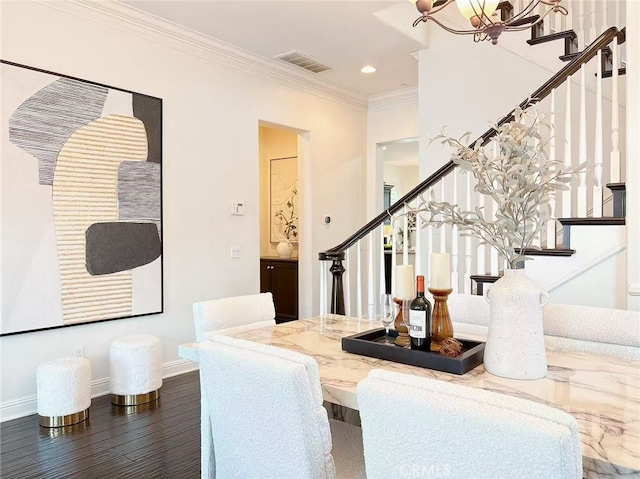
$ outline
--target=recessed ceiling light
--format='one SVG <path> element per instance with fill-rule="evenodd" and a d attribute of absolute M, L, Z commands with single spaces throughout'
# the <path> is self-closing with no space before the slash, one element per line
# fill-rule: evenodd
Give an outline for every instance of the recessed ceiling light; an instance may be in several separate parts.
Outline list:
<path fill-rule="evenodd" d="M 367 66 L 362 67 L 360 71 L 363 73 L 369 74 L 370 73 L 374 73 L 376 70 L 376 68 L 370 65 L 365 65 Z"/>

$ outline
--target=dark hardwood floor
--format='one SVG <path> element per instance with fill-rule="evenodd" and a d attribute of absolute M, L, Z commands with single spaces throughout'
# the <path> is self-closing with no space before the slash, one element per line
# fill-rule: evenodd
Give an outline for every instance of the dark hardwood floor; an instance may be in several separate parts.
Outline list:
<path fill-rule="evenodd" d="M 200 478 L 200 396 L 198 371 L 164 379 L 158 404 L 142 405 L 134 408 L 112 406 L 108 395 L 93 399 L 91 403 L 89 420 L 84 424 L 62 428 L 48 429 L 39 426 L 37 414 L 0 424 L 0 475 L 1 479 L 118 478 L 143 479 L 160 478 L 193 479 Z"/>

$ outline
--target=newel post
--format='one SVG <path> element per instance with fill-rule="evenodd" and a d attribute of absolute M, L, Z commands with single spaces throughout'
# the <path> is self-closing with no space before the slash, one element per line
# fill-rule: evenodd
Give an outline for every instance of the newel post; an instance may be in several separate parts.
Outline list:
<path fill-rule="evenodd" d="M 343 281 L 342 276 L 345 271 L 342 261 L 345 259 L 345 253 L 341 252 L 331 253 L 329 252 L 319 253 L 319 259 L 323 261 L 332 261 L 332 264 L 329 270 L 332 274 L 332 287 L 330 309 L 330 313 L 344 315 L 345 313 L 345 307 Z"/>

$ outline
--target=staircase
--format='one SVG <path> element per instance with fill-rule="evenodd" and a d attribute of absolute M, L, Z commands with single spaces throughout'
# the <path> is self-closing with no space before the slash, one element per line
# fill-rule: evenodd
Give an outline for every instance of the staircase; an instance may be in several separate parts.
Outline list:
<path fill-rule="evenodd" d="M 527 256 L 537 256 L 536 260 L 526 262 L 527 275 L 551 292 L 562 289 L 588 271 L 597 271 L 605 265 L 619 265 L 625 256 L 624 231 L 625 217 L 624 146 L 624 117 L 621 96 L 626 87 L 624 80 L 625 69 L 621 57 L 625 40 L 625 30 L 614 27 L 604 28 L 615 20 L 620 26 L 620 2 L 568 2 L 569 18 L 558 15 L 548 17 L 545 22 L 531 29 L 530 47 L 557 45 L 557 57 L 567 64 L 519 105 L 523 109 L 532 103 L 550 115 L 553 130 L 548 153 L 553 158 L 561 158 L 567 167 L 587 162 L 587 167 L 571 190 L 561 193 L 552 203 L 553 218 L 547 224 L 534 248 L 526 251 Z M 455 226 L 436 229 L 409 213 L 428 197 L 458 205 L 466 211 L 481 206 L 487 216 L 495 215 L 496 209 L 492 201 L 475 192 L 473 176 L 457 174 L 456 165 L 450 161 L 339 245 L 319 254 L 321 267 L 320 297 L 328 299 L 329 304 L 321 300 L 320 311 L 374 318 L 380 293 L 395 289 L 395 264 L 415 264 L 417 273 L 430 280 L 426 260 L 435 250 L 451 254 L 452 286 L 458 293 L 481 294 L 500 277 L 506 263 L 495 251 L 469 237 L 461 237 Z M 389 253 L 383 249 L 382 228 L 390 218 L 394 229 L 393 238 L 402 230 L 402 245 L 411 245 L 400 252 L 395 240 Z M 610 248 L 598 252 L 598 244 L 591 245 L 581 237 L 594 238 L 594 229 L 610 229 Z M 490 129 L 477 139 L 485 146 L 491 143 L 496 130 Z M 498 122 L 498 126 L 514 119 L 512 110 Z"/>

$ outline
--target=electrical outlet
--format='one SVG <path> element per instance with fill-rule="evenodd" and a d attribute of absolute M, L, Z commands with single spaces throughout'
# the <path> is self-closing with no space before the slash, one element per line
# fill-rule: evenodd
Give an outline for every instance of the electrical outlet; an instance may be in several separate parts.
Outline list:
<path fill-rule="evenodd" d="M 73 356 L 76 357 L 84 357 L 84 350 L 82 345 L 75 345 L 73 349 Z"/>

